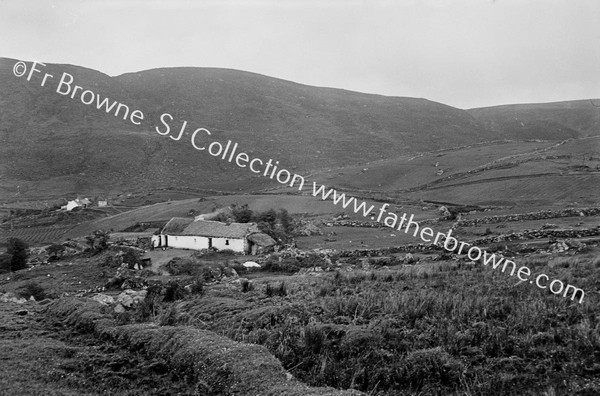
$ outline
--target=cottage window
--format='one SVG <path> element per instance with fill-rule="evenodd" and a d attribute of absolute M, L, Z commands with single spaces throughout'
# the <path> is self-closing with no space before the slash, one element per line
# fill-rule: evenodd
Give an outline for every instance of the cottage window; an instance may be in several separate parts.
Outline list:
<path fill-rule="evenodd" d="M 226 240 L 225 243 L 225 245 L 229 245 L 229 240 Z"/>

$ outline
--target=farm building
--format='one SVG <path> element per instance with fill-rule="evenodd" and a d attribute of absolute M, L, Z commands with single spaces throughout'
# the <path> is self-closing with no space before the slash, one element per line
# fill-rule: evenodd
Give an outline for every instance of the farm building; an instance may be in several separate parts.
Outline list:
<path fill-rule="evenodd" d="M 165 226 L 158 235 L 152 236 L 152 247 L 167 247 L 199 250 L 213 248 L 220 250 L 230 249 L 236 252 L 256 254 L 259 250 L 273 246 L 277 243 L 269 236 L 261 232 L 255 223 L 224 223 L 216 221 L 200 220 L 195 220 L 191 218 L 172 218 Z"/>
<path fill-rule="evenodd" d="M 90 205 L 91 205 L 91 201 L 87 198 L 79 199 L 81 198 L 77 198 L 74 200 L 68 201 L 68 203 L 60 208 L 63 210 L 70 211 L 77 207 L 86 208 Z"/>

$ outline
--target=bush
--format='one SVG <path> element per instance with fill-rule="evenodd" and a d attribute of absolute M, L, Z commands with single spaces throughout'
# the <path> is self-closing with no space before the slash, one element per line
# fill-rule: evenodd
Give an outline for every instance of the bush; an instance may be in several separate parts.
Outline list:
<path fill-rule="evenodd" d="M 141 303 L 136 306 L 135 317 L 137 321 L 142 321 L 153 320 L 157 316 L 160 306 L 162 302 L 163 298 L 161 294 L 162 288 L 160 285 L 152 285 L 147 288 L 147 294 L 145 299 Z"/>
<path fill-rule="evenodd" d="M 105 250 L 108 246 L 108 241 L 110 237 L 109 232 L 104 231 L 100 230 L 96 230 L 90 235 L 86 236 L 86 241 L 90 248 L 94 252 L 99 252 Z"/>
<path fill-rule="evenodd" d="M 231 268 L 236 271 L 237 274 L 239 275 L 244 274 L 249 271 L 248 270 L 248 269 L 241 264 L 242 263 L 235 262 L 229 266 Z"/>
<path fill-rule="evenodd" d="M 245 204 L 240 207 L 238 207 L 234 205 L 232 205 L 232 214 L 235 220 L 235 222 L 240 223 L 247 223 L 252 221 L 254 217 L 253 211 L 249 209 L 247 204 Z"/>
<path fill-rule="evenodd" d="M 24 298 L 28 299 L 32 296 L 38 301 L 45 299 L 47 295 L 43 287 L 37 283 L 33 282 L 29 282 L 20 288 L 19 295 Z"/>
<path fill-rule="evenodd" d="M 254 289 L 254 285 L 249 280 L 245 279 L 244 278 L 241 282 L 241 289 L 242 293 L 246 293 L 251 291 Z"/>
<path fill-rule="evenodd" d="M 201 279 L 200 278 L 196 278 L 193 282 L 190 287 L 191 291 L 192 294 L 197 295 L 203 295 L 205 291 L 204 289 L 204 285 Z"/>
<path fill-rule="evenodd" d="M 278 272 L 294 273 L 301 269 L 300 264 L 297 259 L 293 258 L 285 258 L 280 262 L 277 257 L 272 256 L 266 261 L 263 267 L 265 271 Z"/>
<path fill-rule="evenodd" d="M 169 306 L 164 308 L 160 313 L 158 317 L 158 324 L 161 326 L 173 326 L 177 324 L 179 315 L 177 308 L 173 305 L 169 305 Z"/>
<path fill-rule="evenodd" d="M 62 256 L 64 252 L 67 249 L 62 244 L 54 243 L 53 244 L 46 248 L 46 253 L 47 252 L 49 256 L 58 256 L 58 257 Z"/>
<path fill-rule="evenodd" d="M 195 261 L 191 259 L 184 259 L 176 257 L 168 262 L 163 268 L 168 271 L 172 276 L 187 275 L 194 276 L 200 274 L 202 270 L 201 266 Z"/>
<path fill-rule="evenodd" d="M 11 256 L 10 269 L 11 271 L 15 271 L 23 269 L 27 267 L 28 250 L 28 245 L 23 241 L 17 238 L 9 238 L 8 243 L 7 254 Z"/>
<path fill-rule="evenodd" d="M 8 254 L 0 254 L 0 275 L 1 273 L 10 272 L 11 270 L 11 262 L 12 256 Z"/>
<path fill-rule="evenodd" d="M 175 281 L 169 281 L 166 288 L 165 295 L 163 301 L 168 302 L 173 302 L 185 298 L 186 292 L 184 288 L 179 282 Z"/>
<path fill-rule="evenodd" d="M 129 267 L 129 268 L 133 268 L 136 264 L 141 263 L 140 260 L 140 253 L 137 251 L 133 249 L 126 249 L 122 257 L 123 263 L 127 263 Z"/>
<path fill-rule="evenodd" d="M 269 297 L 276 296 L 285 296 L 287 295 L 287 291 L 286 287 L 285 282 L 281 282 L 279 286 L 280 287 L 275 288 L 269 283 L 266 284 L 265 294 Z"/>

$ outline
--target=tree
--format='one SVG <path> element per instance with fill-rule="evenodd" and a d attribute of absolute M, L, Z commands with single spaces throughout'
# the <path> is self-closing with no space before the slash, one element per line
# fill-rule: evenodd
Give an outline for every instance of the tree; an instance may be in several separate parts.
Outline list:
<path fill-rule="evenodd" d="M 23 269 L 27 267 L 28 250 L 28 245 L 23 241 L 17 238 L 9 238 L 8 243 L 7 253 L 11 256 L 10 269 L 11 271 L 15 271 Z"/>
<path fill-rule="evenodd" d="M 292 219 L 289 214 L 287 210 L 282 208 L 279 213 L 280 219 L 281 224 L 285 232 L 287 233 L 291 232 L 293 228 Z"/>
<path fill-rule="evenodd" d="M 245 204 L 240 207 L 238 207 L 234 205 L 232 207 L 232 213 L 236 223 L 247 223 L 252 221 L 254 216 L 252 210 L 248 208 L 248 204 Z"/>
<path fill-rule="evenodd" d="M 277 219 L 277 214 L 274 209 L 269 209 L 269 210 L 260 214 L 259 214 L 257 218 L 258 222 L 263 222 L 267 223 L 272 227 L 274 227 L 276 223 Z"/>

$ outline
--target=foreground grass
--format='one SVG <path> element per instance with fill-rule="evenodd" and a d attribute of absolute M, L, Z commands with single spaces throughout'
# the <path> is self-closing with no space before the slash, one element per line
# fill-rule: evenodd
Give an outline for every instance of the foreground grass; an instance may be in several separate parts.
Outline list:
<path fill-rule="evenodd" d="M 600 324 L 598 260 L 592 255 L 562 259 L 531 259 L 529 263 L 536 270 L 582 287 L 587 293 L 584 305 L 542 291 L 508 276 L 474 266 L 452 262 L 433 263 L 389 271 L 327 274 L 320 277 L 289 276 L 284 286 L 285 293 L 266 294 L 266 283 L 274 280 L 255 281 L 255 290 L 245 293 L 231 286 L 222 286 L 209 291 L 206 296 L 175 305 L 177 322 L 213 330 L 236 340 L 264 345 L 296 376 L 309 384 L 359 389 L 374 395 L 444 394 L 477 395 L 544 395 L 565 394 L 590 395 L 600 393 Z M 276 289 L 281 287 L 281 278 L 277 278 Z"/>
<path fill-rule="evenodd" d="M 22 305 L 11 303 L 0 303 L 0 395 L 36 396 L 40 395 L 59 396 L 79 396 L 114 395 L 131 396 L 152 395 L 156 396 L 194 394 L 194 386 L 187 383 L 175 373 L 160 359 L 145 357 L 137 353 L 116 347 L 112 344 L 95 338 L 76 334 L 54 321 L 47 320 L 36 303 L 29 303 Z M 27 315 L 18 315 L 19 311 L 27 311 Z"/>

